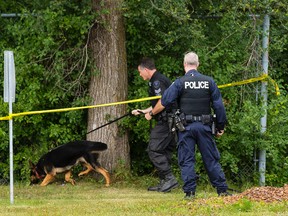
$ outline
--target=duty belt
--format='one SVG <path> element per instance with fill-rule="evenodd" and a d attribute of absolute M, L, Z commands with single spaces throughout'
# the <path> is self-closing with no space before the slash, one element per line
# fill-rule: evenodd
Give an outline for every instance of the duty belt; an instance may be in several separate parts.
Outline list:
<path fill-rule="evenodd" d="M 202 122 L 203 124 L 207 124 L 212 122 L 212 118 L 211 115 L 200 115 L 202 116 L 196 115 L 185 115 L 186 122 L 189 123 L 198 122 Z"/>

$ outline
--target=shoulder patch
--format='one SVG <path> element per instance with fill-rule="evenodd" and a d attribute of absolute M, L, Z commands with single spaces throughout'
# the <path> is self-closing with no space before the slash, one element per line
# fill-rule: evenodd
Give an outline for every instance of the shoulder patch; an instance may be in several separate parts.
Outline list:
<path fill-rule="evenodd" d="M 155 95 L 157 96 L 161 96 L 161 88 L 157 89 L 155 89 Z"/>
<path fill-rule="evenodd" d="M 156 90 L 157 89 L 160 87 L 160 82 L 161 81 L 157 80 L 153 82 L 153 86 Z"/>

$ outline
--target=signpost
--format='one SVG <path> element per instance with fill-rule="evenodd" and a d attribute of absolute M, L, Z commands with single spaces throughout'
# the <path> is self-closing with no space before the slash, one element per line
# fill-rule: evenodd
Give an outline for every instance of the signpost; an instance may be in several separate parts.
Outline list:
<path fill-rule="evenodd" d="M 12 103 L 15 102 L 15 92 L 16 86 L 15 73 L 15 69 L 13 52 L 11 51 L 4 51 L 4 102 L 8 102 L 9 104 L 9 116 L 11 116 L 12 112 Z M 14 202 L 14 188 L 13 167 L 13 119 L 9 117 L 9 148 L 10 168 L 10 203 L 13 204 Z"/>

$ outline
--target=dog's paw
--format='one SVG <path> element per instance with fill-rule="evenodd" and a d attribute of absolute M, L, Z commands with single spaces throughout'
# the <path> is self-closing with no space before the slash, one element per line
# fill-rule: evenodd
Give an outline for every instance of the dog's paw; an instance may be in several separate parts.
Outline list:
<path fill-rule="evenodd" d="M 73 186 L 76 185 L 76 181 L 72 179 L 70 179 L 70 182 Z"/>

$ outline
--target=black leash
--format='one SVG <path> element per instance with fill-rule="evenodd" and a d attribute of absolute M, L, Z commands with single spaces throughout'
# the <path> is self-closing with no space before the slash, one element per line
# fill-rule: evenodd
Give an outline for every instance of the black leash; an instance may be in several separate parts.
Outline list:
<path fill-rule="evenodd" d="M 127 116 L 131 115 L 131 113 L 128 113 L 120 117 L 110 121 L 107 123 L 92 130 L 85 134 L 88 134 L 101 128 L 106 126 L 119 120 Z"/>
<path fill-rule="evenodd" d="M 210 183 L 208 180 L 199 174 L 196 174 L 196 180 L 199 180 L 200 178 L 204 180 L 209 183 Z M 238 193 L 241 193 L 241 191 L 231 188 L 228 187 L 227 190 L 230 191 Z"/>

